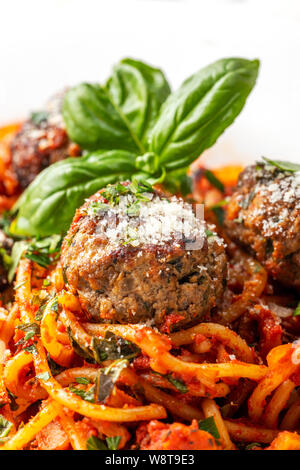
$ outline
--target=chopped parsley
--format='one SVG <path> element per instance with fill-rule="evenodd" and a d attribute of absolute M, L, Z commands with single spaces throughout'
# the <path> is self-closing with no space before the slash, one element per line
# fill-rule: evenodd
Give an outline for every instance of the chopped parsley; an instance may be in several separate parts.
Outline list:
<path fill-rule="evenodd" d="M 169 374 L 169 375 L 166 376 L 167 380 L 181 393 L 183 393 L 183 394 L 188 392 L 188 388 L 183 380 L 176 379 Z"/>
<path fill-rule="evenodd" d="M 38 353 L 37 352 L 37 350 L 35 344 L 31 344 L 31 345 L 24 347 L 23 349 L 28 352 L 32 354 Z"/>
<path fill-rule="evenodd" d="M 77 383 L 82 384 L 89 384 L 90 382 L 90 380 L 84 377 L 76 377 L 75 380 Z"/>
<path fill-rule="evenodd" d="M 26 323 L 18 326 L 17 327 L 17 328 L 25 333 L 25 336 L 19 340 L 16 344 L 17 345 L 23 344 L 35 336 L 39 336 L 40 332 L 40 328 L 38 324 L 36 323 Z"/>
<path fill-rule="evenodd" d="M 92 387 L 88 390 L 87 391 L 70 385 L 69 388 L 70 391 L 76 395 L 82 398 L 82 399 L 91 403 L 94 403 L 95 401 L 95 386 Z"/>
<path fill-rule="evenodd" d="M 59 254 L 60 249 L 62 241 L 62 237 L 59 235 L 52 235 L 51 237 L 47 237 L 40 240 L 36 238 L 28 245 L 25 255 L 25 257 L 35 262 L 39 265 L 46 268 L 53 262 L 56 258 L 55 254 Z"/>

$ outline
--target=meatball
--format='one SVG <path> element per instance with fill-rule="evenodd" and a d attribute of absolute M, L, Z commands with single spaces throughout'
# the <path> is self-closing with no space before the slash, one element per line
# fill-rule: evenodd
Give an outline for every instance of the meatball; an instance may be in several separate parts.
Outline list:
<path fill-rule="evenodd" d="M 57 95 L 48 102 L 44 111 L 33 113 L 29 119 L 25 121 L 20 130 L 13 139 L 10 146 L 12 162 L 12 166 L 21 187 L 25 188 L 31 183 L 38 173 L 48 166 L 69 156 L 76 156 L 81 154 L 78 146 L 70 141 L 66 132 L 63 120 L 61 113 L 61 109 L 64 93 Z"/>
<path fill-rule="evenodd" d="M 0 291 L 3 291 L 8 285 L 7 272 L 6 257 L 10 255 L 13 244 L 13 240 L 6 235 L 1 229 L 0 232 Z"/>
<path fill-rule="evenodd" d="M 252 253 L 266 268 L 270 275 L 276 280 L 287 286 L 295 288 L 300 291 L 300 185 L 299 174 L 283 171 L 270 164 L 259 164 L 247 167 L 240 175 L 237 187 L 228 205 L 224 224 L 229 237 Z"/>
<path fill-rule="evenodd" d="M 223 241 L 213 232 L 207 229 L 205 222 L 195 216 L 192 206 L 175 197 L 168 198 L 157 190 L 152 192 L 128 183 L 124 183 L 108 187 L 90 198 L 77 212 L 62 247 L 62 261 L 65 274 L 70 287 L 78 296 L 81 304 L 89 319 L 100 322 L 121 323 L 143 323 L 148 322 L 160 328 L 168 326 L 174 329 L 195 323 L 221 301 L 226 278 L 226 258 Z"/>

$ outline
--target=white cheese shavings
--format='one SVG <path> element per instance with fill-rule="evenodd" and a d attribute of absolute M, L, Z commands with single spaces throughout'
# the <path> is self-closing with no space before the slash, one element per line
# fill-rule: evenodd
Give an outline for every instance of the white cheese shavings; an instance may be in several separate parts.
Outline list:
<path fill-rule="evenodd" d="M 106 217 L 102 217 L 99 221 L 97 229 L 104 233 L 109 240 L 109 243 L 114 245 L 129 244 L 135 247 L 146 244 L 161 245 L 171 241 L 176 243 L 180 246 L 179 242 L 184 242 L 188 249 L 201 249 L 206 236 L 205 232 L 206 226 L 204 220 L 198 219 L 195 214 L 191 205 L 175 197 L 168 199 L 151 194 L 151 200 L 140 200 L 131 194 L 120 196 L 119 203 L 115 206 L 111 206 L 106 212 Z M 138 207 L 138 212 L 134 215 L 129 215 L 132 207 Z M 102 214 L 100 209 L 98 215 Z M 196 248 L 192 247 L 194 243 Z"/>

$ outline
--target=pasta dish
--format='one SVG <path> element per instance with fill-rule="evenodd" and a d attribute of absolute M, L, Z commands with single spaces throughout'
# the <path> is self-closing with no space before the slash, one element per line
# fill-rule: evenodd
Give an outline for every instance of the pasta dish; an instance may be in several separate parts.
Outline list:
<path fill-rule="evenodd" d="M 257 77 L 259 62 L 236 58 L 217 60 L 187 79 L 178 90 L 172 93 L 162 70 L 132 59 L 122 59 L 104 85 L 84 83 L 58 93 L 41 111 L 34 112 L 23 122 L 0 128 L 0 450 L 300 450 L 300 320 L 300 164 L 257 157 L 255 164 L 210 169 L 203 165 L 201 155 L 235 119 L 243 107 Z"/>

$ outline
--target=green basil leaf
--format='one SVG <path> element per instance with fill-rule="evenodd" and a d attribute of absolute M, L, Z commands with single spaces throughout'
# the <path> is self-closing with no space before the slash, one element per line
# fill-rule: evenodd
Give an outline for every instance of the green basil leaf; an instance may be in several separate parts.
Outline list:
<path fill-rule="evenodd" d="M 105 443 L 95 436 L 91 436 L 86 442 L 87 450 L 108 450 L 107 445 L 106 447 Z"/>
<path fill-rule="evenodd" d="M 0 415 L 0 438 L 5 438 L 9 433 L 13 425 L 13 423 L 12 423 L 5 418 L 4 416 Z"/>
<path fill-rule="evenodd" d="M 294 318 L 296 316 L 300 316 L 300 302 L 299 302 L 294 312 L 293 313 Z"/>
<path fill-rule="evenodd" d="M 114 386 L 118 379 L 123 369 L 127 367 L 129 363 L 127 360 L 118 360 L 108 367 L 100 369 L 97 379 L 96 388 L 96 392 L 97 400 L 101 402 L 105 402 L 105 401 L 110 395 L 113 390 Z"/>
<path fill-rule="evenodd" d="M 166 376 L 167 380 L 181 393 L 183 393 L 183 394 L 188 392 L 188 388 L 183 380 L 176 379 L 170 374 Z"/>
<path fill-rule="evenodd" d="M 203 430 L 211 434 L 214 438 L 217 444 L 219 443 L 220 435 L 213 416 L 212 416 L 198 422 L 198 426 L 200 430 Z"/>
<path fill-rule="evenodd" d="M 292 162 L 277 160 L 272 160 L 268 158 L 264 157 L 263 156 L 263 160 L 267 163 L 274 166 L 279 169 L 285 171 L 294 173 L 295 172 L 300 172 L 300 164 L 297 164 Z"/>
<path fill-rule="evenodd" d="M 90 389 L 86 391 L 87 390 L 80 389 L 70 385 L 69 388 L 70 392 L 71 392 L 80 397 L 84 400 L 90 402 L 90 403 L 94 403 L 95 401 L 94 396 L 95 398 L 95 392 L 94 394 L 95 388 L 94 386 L 90 388 Z"/>
<path fill-rule="evenodd" d="M 206 169 L 204 174 L 205 174 L 206 179 L 211 183 L 211 185 L 218 189 L 219 191 L 224 192 L 225 190 L 225 188 L 222 182 L 216 177 L 212 171 Z"/>
<path fill-rule="evenodd" d="M 77 377 L 76 376 L 75 381 L 80 384 L 84 384 L 86 385 L 90 383 L 90 380 L 84 377 Z"/>
<path fill-rule="evenodd" d="M 117 450 L 121 440 L 121 437 L 119 436 L 114 436 L 112 437 L 107 437 L 106 440 L 107 445 L 109 450 Z"/>
<path fill-rule="evenodd" d="M 100 363 L 106 360 L 114 360 L 123 359 L 130 360 L 137 356 L 140 352 L 140 349 L 133 343 L 126 340 L 119 336 L 118 336 L 111 332 L 107 331 L 104 338 L 100 338 L 92 337 L 92 348 L 94 352 L 96 361 Z"/>
<path fill-rule="evenodd" d="M 8 274 L 8 279 L 10 283 L 11 283 L 15 275 L 16 270 L 20 260 L 25 253 L 29 245 L 29 242 L 22 240 L 23 241 L 19 241 L 15 242 L 13 246 L 11 255 L 12 261 Z"/>
<path fill-rule="evenodd" d="M 83 83 L 73 88 L 66 93 L 63 106 L 63 115 L 68 134 L 72 140 L 79 144 L 84 149 L 92 150 L 113 148 L 144 153 L 146 149 L 148 132 L 158 114 L 160 108 L 170 92 L 169 86 L 163 74 L 160 70 L 138 61 L 131 59 L 124 59 L 114 67 L 112 74 L 105 86 Z"/>
<path fill-rule="evenodd" d="M 65 368 L 56 363 L 50 356 L 49 352 L 47 355 L 47 361 L 52 375 L 55 376 L 62 372 Z"/>
<path fill-rule="evenodd" d="M 262 444 L 260 443 L 254 442 L 252 443 L 251 443 L 245 446 L 244 450 L 252 450 L 252 449 L 257 447 L 260 448 L 262 447 Z"/>
<path fill-rule="evenodd" d="M 24 192 L 22 198 L 22 203 L 18 205 L 18 215 L 12 225 L 12 232 L 25 236 L 37 236 L 46 237 L 53 234 L 66 232 L 73 218 L 76 208 L 80 207 L 85 199 L 108 184 L 129 179 L 138 171 L 135 167 L 136 155 L 120 150 L 101 151 L 79 158 L 71 158 L 55 163 L 40 173 Z"/>
<path fill-rule="evenodd" d="M 47 121 L 49 114 L 48 112 L 44 111 L 35 111 L 37 112 L 32 112 L 30 118 L 33 123 L 37 126 L 39 126 L 42 122 Z"/>
<path fill-rule="evenodd" d="M 17 398 L 19 398 L 15 395 L 7 388 L 7 390 L 9 397 L 10 401 L 9 405 L 11 410 L 13 411 L 17 411 L 15 410 L 19 409 L 19 406 L 16 401 Z"/>
<path fill-rule="evenodd" d="M 172 171 L 168 171 L 164 180 L 163 185 L 166 189 L 172 193 L 176 194 L 180 194 L 183 196 L 193 193 L 193 179 L 187 174 L 188 168 L 184 168 L 178 170 Z"/>
<path fill-rule="evenodd" d="M 259 64 L 258 60 L 251 61 L 238 58 L 230 58 L 220 60 L 204 68 L 186 80 L 178 90 L 170 95 L 162 106 L 159 117 L 152 131 L 150 138 L 151 142 L 149 150 L 160 156 L 160 164 L 168 170 L 173 170 L 189 166 L 204 150 L 212 146 L 225 129 L 233 122 L 242 109 L 250 92 L 255 84 L 258 72 Z"/>

